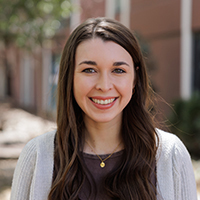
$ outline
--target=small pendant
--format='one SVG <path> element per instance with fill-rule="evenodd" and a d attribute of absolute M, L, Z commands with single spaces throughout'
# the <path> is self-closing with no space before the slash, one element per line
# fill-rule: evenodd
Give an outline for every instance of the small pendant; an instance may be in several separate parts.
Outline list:
<path fill-rule="evenodd" d="M 105 167 L 105 163 L 103 161 L 100 163 L 100 167 L 103 168 Z"/>

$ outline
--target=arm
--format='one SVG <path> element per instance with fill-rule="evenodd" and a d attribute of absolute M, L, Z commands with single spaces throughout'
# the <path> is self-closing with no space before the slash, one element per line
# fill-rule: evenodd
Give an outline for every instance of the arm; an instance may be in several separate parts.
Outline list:
<path fill-rule="evenodd" d="M 11 193 L 11 200 L 28 200 L 30 195 L 30 191 L 32 179 L 34 171 L 36 156 L 36 146 L 34 142 L 34 140 L 33 140 L 26 144 L 26 145 L 22 151 L 18 160 L 15 170 L 13 178 Z"/>
<path fill-rule="evenodd" d="M 196 184 L 194 175 L 193 168 L 190 156 L 187 150 L 181 141 L 177 138 L 176 139 L 176 143 L 173 158 L 173 164 L 174 168 L 173 169 L 174 183 L 175 199 L 179 200 L 197 200 L 197 195 Z"/>

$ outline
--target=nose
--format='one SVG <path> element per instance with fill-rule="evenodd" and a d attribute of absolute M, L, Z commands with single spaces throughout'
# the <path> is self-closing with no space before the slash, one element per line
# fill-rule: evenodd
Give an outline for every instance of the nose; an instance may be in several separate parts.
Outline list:
<path fill-rule="evenodd" d="M 96 88 L 98 90 L 100 90 L 104 92 L 108 91 L 112 89 L 113 85 L 111 78 L 109 75 L 110 74 L 104 73 L 100 75 L 97 81 Z"/>

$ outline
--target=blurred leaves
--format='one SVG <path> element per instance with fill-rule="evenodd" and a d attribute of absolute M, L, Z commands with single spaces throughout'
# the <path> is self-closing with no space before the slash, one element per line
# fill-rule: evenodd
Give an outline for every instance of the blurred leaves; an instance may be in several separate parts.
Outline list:
<path fill-rule="evenodd" d="M 174 125 L 171 127 L 171 131 L 180 137 L 192 155 L 192 156 L 200 158 L 200 93 L 196 91 L 193 95 L 190 100 L 181 100 L 181 99 L 175 102 L 174 106 L 174 110 L 175 112 L 171 115 L 170 120 L 170 122 Z"/>
<path fill-rule="evenodd" d="M 60 27 L 61 25 L 61 20 L 68 18 L 72 10 L 72 6 L 69 0 L 0 0 L 0 40 L 3 40 L 6 45 L 12 42 L 16 42 L 16 44 L 22 47 L 25 46 L 31 46 L 37 43 L 42 44 L 43 38 L 51 38 Z"/>

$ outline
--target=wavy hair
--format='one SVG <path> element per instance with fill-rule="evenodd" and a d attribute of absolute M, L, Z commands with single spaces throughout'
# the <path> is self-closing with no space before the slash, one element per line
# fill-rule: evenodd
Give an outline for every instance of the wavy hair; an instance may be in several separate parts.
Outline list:
<path fill-rule="evenodd" d="M 112 41 L 123 47 L 131 56 L 133 60 L 136 73 L 136 80 L 135 91 L 130 101 L 123 111 L 122 130 L 121 130 L 125 148 L 124 152 L 123 161 L 117 169 L 108 175 L 105 180 L 105 187 L 107 194 L 111 199 L 130 200 L 156 200 L 156 190 L 151 180 L 151 176 L 155 171 L 155 160 L 157 147 L 156 142 L 157 136 L 155 130 L 155 126 L 151 115 L 149 111 L 150 91 L 145 63 L 138 43 L 136 39 L 129 29 L 124 26 L 117 21 L 105 18 L 96 18 L 94 19 L 89 19 L 74 30 L 67 41 L 62 54 L 60 65 L 58 86 L 57 121 L 57 131 L 55 141 L 54 169 L 52 186 L 49 195 L 48 200 L 58 199 L 61 200 L 76 200 L 83 184 L 86 178 L 86 168 L 84 164 L 81 152 L 84 141 L 83 131 L 85 127 L 82 115 L 82 111 L 76 102 L 73 93 L 73 80 L 74 74 L 76 49 L 81 42 L 94 38 L 100 38 L 104 41 Z"/>

